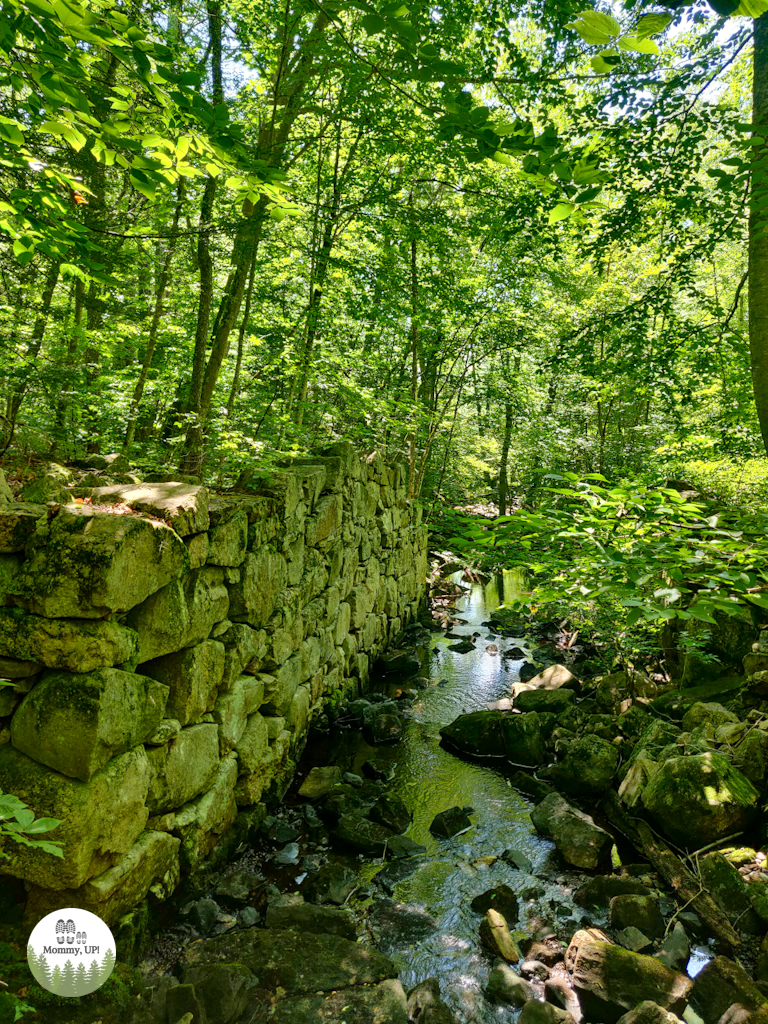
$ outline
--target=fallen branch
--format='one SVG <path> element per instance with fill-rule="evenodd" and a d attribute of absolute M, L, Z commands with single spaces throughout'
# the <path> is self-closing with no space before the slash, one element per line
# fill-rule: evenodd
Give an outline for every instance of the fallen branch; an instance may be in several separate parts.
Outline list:
<path fill-rule="evenodd" d="M 644 856 L 686 904 L 690 904 L 706 926 L 717 939 L 731 951 L 738 949 L 741 943 L 741 938 L 733 927 L 722 907 L 702 888 L 701 884 L 665 842 L 658 838 L 644 821 L 631 817 L 621 805 L 615 794 L 610 794 L 603 803 L 603 809 L 608 819 Z"/>

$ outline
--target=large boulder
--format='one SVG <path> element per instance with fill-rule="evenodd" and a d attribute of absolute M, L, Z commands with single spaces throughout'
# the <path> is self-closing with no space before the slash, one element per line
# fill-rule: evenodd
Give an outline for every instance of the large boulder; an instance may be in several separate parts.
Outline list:
<path fill-rule="evenodd" d="M 102 504 L 125 504 L 131 508 L 165 521 L 179 536 L 184 537 L 207 530 L 209 526 L 208 493 L 204 486 L 177 481 L 134 484 L 120 484 L 94 488 L 90 492 L 93 501 Z"/>
<path fill-rule="evenodd" d="M 11 737 L 14 747 L 38 761 L 66 775 L 87 782 L 113 757 L 151 738 L 163 716 L 169 689 L 153 679 L 107 667 L 85 674 L 48 672 L 26 696 L 12 719 Z"/>
<path fill-rule="evenodd" d="M 232 586 L 230 590 L 231 605 L 229 615 L 234 621 L 244 621 L 258 628 L 266 624 L 275 609 L 279 597 L 287 582 L 287 565 L 285 557 L 270 547 L 265 545 L 255 552 L 247 554 L 242 564 L 240 581 Z"/>
<path fill-rule="evenodd" d="M 530 712 L 524 715 L 512 714 L 504 715 L 500 725 L 505 756 L 512 764 L 534 767 L 541 764 L 545 759 L 545 746 L 542 731 L 542 720 L 537 712 Z"/>
<path fill-rule="evenodd" d="M 751 980 L 739 964 L 720 955 L 710 961 L 695 978 L 690 1000 L 693 1007 L 706 1024 L 716 1024 L 729 1007 L 737 1003 L 749 1011 L 755 1011 L 766 1002 L 766 998 Z"/>
<path fill-rule="evenodd" d="M 681 1015 L 687 1003 L 693 984 L 690 978 L 670 970 L 653 957 L 638 954 L 608 942 L 593 939 L 589 933 L 579 932 L 574 937 L 566 955 L 566 962 L 570 967 L 574 987 L 579 995 L 586 1019 L 613 1024 L 624 1014 L 645 1000 L 650 1000 L 677 1015 Z"/>
<path fill-rule="evenodd" d="M 168 744 L 150 748 L 147 753 L 152 774 L 147 799 L 147 806 L 151 814 L 155 815 L 181 807 L 209 789 L 215 780 L 219 766 L 219 741 L 217 725 L 210 723 L 203 723 L 182 729 Z"/>
<path fill-rule="evenodd" d="M 7 481 L 3 470 L 0 467 L 0 506 L 14 503 L 14 495 Z"/>
<path fill-rule="evenodd" d="M 610 902 L 610 916 L 611 926 L 616 929 L 622 929 L 633 928 L 637 929 L 650 939 L 660 938 L 664 935 L 665 923 L 658 906 L 658 900 L 652 896 L 624 894 L 613 897 Z"/>
<path fill-rule="evenodd" d="M 621 1017 L 617 1024 L 682 1024 L 681 1019 L 651 1000 L 645 1000 Z"/>
<path fill-rule="evenodd" d="M 85 673 L 101 667 L 110 667 L 128 662 L 135 656 L 138 646 L 138 636 L 134 631 L 109 620 L 94 621 L 71 619 L 50 619 L 28 614 L 20 609 L 0 608 L 0 657 L 40 663 L 49 668 Z"/>
<path fill-rule="evenodd" d="M 26 562 L 15 585 L 21 601 L 34 613 L 54 618 L 101 618 L 109 614 L 126 612 L 187 570 L 189 563 L 186 547 L 174 531 L 161 522 L 127 515 L 102 514 L 64 508 L 35 532 L 28 542 Z"/>
<path fill-rule="evenodd" d="M 524 715 L 506 714 L 499 710 L 485 710 L 463 715 L 439 731 L 446 746 L 460 754 L 472 757 L 505 757 L 517 765 L 535 766 L 543 762 L 545 751 L 539 715 L 535 711 Z"/>
<path fill-rule="evenodd" d="M 608 857 L 612 840 L 611 836 L 594 822 L 591 817 L 571 806 L 558 793 L 551 793 L 531 812 L 531 820 L 539 833 L 554 842 L 561 856 L 571 865 L 588 870 L 595 870 L 601 862 Z"/>
<path fill-rule="evenodd" d="M 572 742 L 568 747 L 562 762 L 550 769 L 548 775 L 562 791 L 570 795 L 594 798 L 599 797 L 610 788 L 618 763 L 618 750 L 613 744 L 598 736 L 588 734 Z"/>
<path fill-rule="evenodd" d="M 760 794 L 748 779 L 732 765 L 724 755 L 713 751 L 700 754 L 668 758 L 652 776 L 642 793 L 642 804 L 667 836 L 678 845 L 688 848 L 700 848 L 746 828 L 753 817 Z"/>
<path fill-rule="evenodd" d="M 322 995 L 310 995 L 280 1000 L 275 1004 L 269 1019 L 271 1024 L 322 1024 L 342 1021 L 347 1024 L 405 1024 L 408 1020 L 405 993 L 400 982 L 394 978 L 374 986 L 345 989 Z M 437 1017 L 429 1016 L 424 1018 L 424 1024 L 441 1024 Z M 443 1024 L 450 1024 L 451 1018 L 442 1018 Z"/>
<path fill-rule="evenodd" d="M 536 998 L 536 993 L 532 985 L 518 974 L 506 962 L 498 962 L 491 970 L 485 992 L 486 996 L 491 1002 L 519 1007 L 523 1006 L 528 1001 Z"/>
<path fill-rule="evenodd" d="M 145 826 L 148 814 L 145 804 L 150 778 L 150 770 L 145 749 L 139 745 L 111 760 L 87 782 L 67 777 L 40 764 L 8 745 L 0 748 L 0 790 L 12 793 L 25 801 L 38 817 L 55 818 L 62 822 L 44 838 L 63 843 L 64 856 L 60 859 L 40 850 L 17 845 L 8 840 L 0 840 L 0 850 L 9 856 L 1 862 L 3 872 L 52 889 L 75 888 L 114 865 L 131 847 Z"/>

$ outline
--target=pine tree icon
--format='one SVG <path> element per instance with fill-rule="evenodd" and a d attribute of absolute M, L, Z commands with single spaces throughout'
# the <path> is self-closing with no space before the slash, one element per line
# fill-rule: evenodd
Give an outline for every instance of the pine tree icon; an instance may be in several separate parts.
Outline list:
<path fill-rule="evenodd" d="M 100 983 L 102 983 L 108 979 L 115 965 L 115 953 L 111 948 L 107 948 L 106 952 L 102 961 L 100 969 Z"/>
<path fill-rule="evenodd" d="M 50 987 L 52 992 L 57 995 L 61 994 L 62 982 L 62 973 L 61 968 L 58 963 L 54 967 L 51 977 L 51 983 Z"/>
<path fill-rule="evenodd" d="M 88 972 L 88 991 L 90 992 L 94 991 L 99 987 L 100 981 L 100 968 L 97 960 L 93 959 Z"/>
<path fill-rule="evenodd" d="M 88 978 L 86 968 L 84 963 L 80 961 L 77 967 L 75 982 L 75 990 L 77 995 L 80 996 L 87 994 L 88 990 Z"/>
<path fill-rule="evenodd" d="M 71 959 L 67 958 L 62 973 L 62 977 L 60 995 L 69 997 L 77 995 L 76 988 L 76 978 L 75 969 Z"/>
<path fill-rule="evenodd" d="M 41 954 L 38 959 L 37 971 L 35 975 L 37 979 L 43 987 L 50 988 L 51 982 L 51 970 L 47 960 L 44 954 Z"/>

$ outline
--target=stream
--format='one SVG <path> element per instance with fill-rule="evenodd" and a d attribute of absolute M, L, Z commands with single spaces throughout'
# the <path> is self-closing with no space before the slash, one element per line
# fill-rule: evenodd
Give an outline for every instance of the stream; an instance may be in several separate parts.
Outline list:
<path fill-rule="evenodd" d="M 554 856 L 554 845 L 538 837 L 528 817 L 534 803 L 514 789 L 500 770 L 459 759 L 440 746 L 439 729 L 464 712 L 482 709 L 490 702 L 506 697 L 524 659 L 504 659 L 504 652 L 518 646 L 526 649 L 525 640 L 498 636 L 482 625 L 500 601 L 498 579 L 488 584 L 472 584 L 456 604 L 456 614 L 463 622 L 452 627 L 450 634 L 475 638 L 475 651 L 465 654 L 446 649 L 454 642 L 439 634 L 424 652 L 431 684 L 414 703 L 402 742 L 392 747 L 370 747 L 358 733 L 343 733 L 332 744 L 309 745 L 298 772 L 303 775 L 315 764 L 334 763 L 356 773 L 367 759 L 394 772 L 389 789 L 402 799 L 414 817 L 406 835 L 428 849 L 423 866 L 393 888 L 393 899 L 407 908 L 401 913 L 378 913 L 379 886 L 370 909 L 377 945 L 397 962 L 406 992 L 425 978 L 438 977 L 443 998 L 462 1023 L 512 1021 L 518 1013 L 510 1007 L 491 1005 L 482 995 L 492 963 L 477 937 L 481 917 L 469 908 L 473 897 L 506 882 L 520 899 L 519 929 L 529 933 L 545 921 L 567 939 L 584 919 L 582 910 L 572 904 L 571 891 L 581 876 L 564 872 Z M 455 805 L 472 807 L 472 829 L 451 839 L 434 838 L 428 828 L 437 813 Z M 499 858 L 509 848 L 518 851 L 531 862 L 530 874 Z M 381 861 L 358 861 L 361 881 L 368 882 L 382 867 Z M 503 580 L 504 596 L 509 601 L 515 581 L 511 573 Z M 489 643 L 498 646 L 495 653 L 485 651 Z"/>

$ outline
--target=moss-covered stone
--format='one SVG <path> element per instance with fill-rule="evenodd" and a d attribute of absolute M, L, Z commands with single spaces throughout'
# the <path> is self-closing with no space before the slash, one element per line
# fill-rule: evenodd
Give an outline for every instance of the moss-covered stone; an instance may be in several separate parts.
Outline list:
<path fill-rule="evenodd" d="M 713 735 L 716 728 L 726 723 L 738 723 L 738 717 L 732 712 L 727 710 L 723 705 L 716 702 L 698 702 L 690 707 L 683 716 L 682 727 L 684 731 L 690 732 L 702 724 L 710 725 Z"/>
<path fill-rule="evenodd" d="M 42 503 L 67 501 L 70 495 L 68 488 L 74 481 L 74 476 L 71 470 L 57 463 L 50 463 L 45 470 L 32 480 L 25 484 L 20 493 L 21 499 L 26 502 Z"/>
<path fill-rule="evenodd" d="M 596 735 L 585 735 L 570 744 L 563 760 L 548 773 L 558 788 L 564 792 L 576 796 L 599 797 L 610 787 L 618 764 L 618 751 L 615 745 Z"/>
<path fill-rule="evenodd" d="M 235 747 L 238 759 L 239 774 L 245 774 L 249 775 L 260 772 L 265 765 L 271 761 L 272 757 L 269 747 L 269 733 L 266 719 L 257 711 L 249 715 L 244 731 Z"/>
<path fill-rule="evenodd" d="M 206 488 L 198 484 L 179 481 L 163 481 L 159 482 L 145 482 L 139 485 L 121 484 L 92 489 L 91 494 L 93 500 L 103 503 L 123 503 L 140 512 L 144 512 L 163 520 L 172 527 L 179 536 L 184 537 L 207 530 L 209 526 L 208 493 Z"/>
<path fill-rule="evenodd" d="M 195 870 L 206 856 L 212 851 L 233 822 L 237 814 L 234 792 L 237 779 L 237 762 L 234 753 L 221 760 L 214 782 L 210 790 L 181 809 L 175 816 L 174 833 L 180 837 L 182 842 L 180 853 L 182 869 L 190 872 Z"/>
<path fill-rule="evenodd" d="M 531 812 L 531 820 L 539 833 L 554 842 L 559 852 L 568 863 L 580 868 L 595 870 L 602 861 L 606 860 L 612 841 L 610 835 L 593 821 L 591 817 L 568 804 L 558 793 L 551 793 Z"/>
<path fill-rule="evenodd" d="M 461 716 L 439 731 L 444 743 L 451 749 L 455 750 L 459 753 L 473 757 L 501 757 L 505 754 L 504 740 L 501 729 L 502 713 L 494 710 L 473 712 Z"/>
<path fill-rule="evenodd" d="M 20 609 L 0 609 L 0 656 L 21 660 L 39 662 L 49 668 L 63 669 L 75 672 L 89 672 L 100 667 L 109 667 L 129 662 L 134 656 L 138 647 L 138 638 L 135 632 L 110 620 L 93 621 L 73 619 L 49 619 L 29 614 Z"/>
<path fill-rule="evenodd" d="M 179 808 L 208 790 L 214 782 L 219 765 L 219 743 L 217 726 L 212 723 L 203 723 L 183 729 L 166 746 L 149 748 L 147 754 L 151 770 L 151 779 L 147 800 L 147 806 L 151 814 L 156 815 Z"/>
<path fill-rule="evenodd" d="M 236 567 L 241 565 L 246 555 L 248 532 L 248 520 L 245 511 L 240 511 L 230 518 L 211 529 L 209 535 L 209 545 L 207 559 L 209 563 L 220 566 Z"/>
<path fill-rule="evenodd" d="M 142 673 L 165 684 L 169 688 L 166 716 L 178 720 L 182 726 L 197 721 L 204 714 L 213 710 L 224 670 L 225 649 L 221 641 L 205 640 L 193 647 L 144 663 L 139 669 Z"/>
<path fill-rule="evenodd" d="M 20 502 L 6 505 L 0 503 L 0 553 L 13 553 L 23 551 L 30 536 L 34 533 L 41 518 L 46 516 L 47 510 L 45 505 L 26 502 Z"/>
<path fill-rule="evenodd" d="M 88 879 L 104 872 L 126 854 L 144 828 L 148 815 L 145 803 L 150 777 L 149 763 L 144 748 L 139 746 L 113 759 L 87 783 L 65 776 L 42 765 L 10 746 L 0 747 L 0 790 L 13 793 L 26 802 L 38 817 L 53 817 L 61 820 L 61 824 L 45 838 L 64 843 L 64 857 L 60 859 L 38 850 L 17 845 L 7 840 L 0 841 L 0 849 L 9 856 L 0 862 L 0 871 L 50 889 L 77 888 Z"/>
<path fill-rule="evenodd" d="M 14 503 L 14 497 L 13 492 L 8 484 L 3 470 L 0 467 L 0 506 Z"/>
<path fill-rule="evenodd" d="M 112 668 L 106 668 L 83 674 L 48 672 L 24 699 L 11 721 L 11 737 L 14 747 L 38 761 L 64 774 L 87 782 L 113 757 L 151 738 L 163 716 L 168 695 L 168 687 L 150 678 Z"/>
<path fill-rule="evenodd" d="M 34 613 L 52 617 L 102 618 L 105 614 L 126 612 L 188 569 L 189 559 L 184 543 L 169 527 L 156 521 L 130 516 L 63 510 L 38 529 L 28 542 L 26 560 L 16 588 L 21 601 Z"/>
<path fill-rule="evenodd" d="M 287 582 L 287 565 L 284 557 L 268 545 L 256 552 L 248 553 L 242 565 L 241 581 L 230 589 L 230 618 L 236 621 L 244 621 L 258 628 L 266 624 L 276 607 L 278 599 Z"/>
<path fill-rule="evenodd" d="M 712 751 L 702 754 L 668 758 L 650 779 L 642 794 L 643 805 L 669 838 L 685 848 L 698 848 L 745 829 L 753 816 L 759 795 L 754 786 L 720 753 Z"/>
<path fill-rule="evenodd" d="M 150 830 L 142 833 L 124 857 L 114 866 L 77 889 L 52 890 L 33 885 L 28 886 L 26 913 L 27 919 L 36 922 L 48 913 L 69 907 L 78 907 L 95 914 L 111 926 L 150 892 L 162 899 L 167 898 L 177 886 L 180 877 L 179 860 L 180 839 L 169 834 Z"/>

